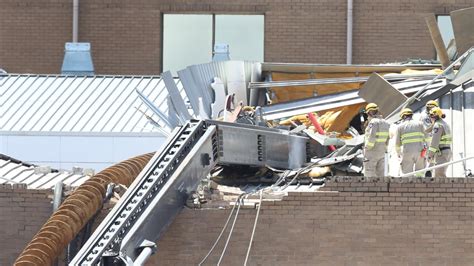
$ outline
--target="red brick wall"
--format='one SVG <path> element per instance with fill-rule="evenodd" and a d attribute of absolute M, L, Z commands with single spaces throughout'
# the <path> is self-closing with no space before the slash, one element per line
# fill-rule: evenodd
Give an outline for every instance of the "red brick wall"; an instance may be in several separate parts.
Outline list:
<path fill-rule="evenodd" d="M 431 265 L 471 265 L 474 260 L 474 224 L 472 215 L 474 214 L 474 179 L 436 179 L 425 183 L 421 179 L 367 180 L 359 178 L 338 178 L 329 182 L 324 191 L 312 193 L 291 193 L 281 201 L 263 203 L 250 258 L 250 265 Z M 196 210 L 184 209 L 158 243 L 158 253 L 150 258 L 149 265 L 196 265 L 207 253 L 217 237 L 229 214 L 229 210 Z M 222 265 L 243 265 L 256 212 L 256 210 L 241 210 Z M 227 232 L 220 243 L 207 261 L 206 265 L 215 265 L 221 253 Z"/>
<path fill-rule="evenodd" d="M 208 0 L 203 1 L 191 0 L 174 1 L 168 0 L 122 0 L 118 1 L 102 0 L 81 0 L 80 4 L 79 41 L 91 42 L 96 74 L 159 74 L 161 70 L 161 13 L 208 13 L 265 14 L 265 61 L 273 62 L 326 63 L 346 63 L 346 16 L 347 0 L 328 0 L 306 1 L 284 0 L 279 1 L 247 0 L 226 1 Z M 354 28 L 353 63 L 371 63 L 390 62 L 412 58 L 434 59 L 434 49 L 423 16 L 428 13 L 445 14 L 457 9 L 474 6 L 474 0 L 383 0 L 377 1 L 362 0 L 354 2 Z M 64 43 L 72 39 L 72 1 L 42 0 L 0 0 L 0 66 L 9 72 L 58 73 L 62 65 Z"/>
<path fill-rule="evenodd" d="M 51 200 L 47 197 L 51 194 L 51 190 L 39 190 L 25 189 L 23 185 L 19 186 L 4 185 L 0 185 L 0 265 L 12 265 L 17 257 L 44 223 L 48 219 L 52 212 L 52 207 Z"/>

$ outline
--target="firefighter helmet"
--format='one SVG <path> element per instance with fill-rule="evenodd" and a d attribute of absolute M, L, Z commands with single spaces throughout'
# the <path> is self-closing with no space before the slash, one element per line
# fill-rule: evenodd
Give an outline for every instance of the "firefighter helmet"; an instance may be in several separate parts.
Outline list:
<path fill-rule="evenodd" d="M 400 116 L 402 118 L 404 118 L 404 116 L 413 115 L 413 111 L 409 108 L 405 108 L 401 111 Z"/>
<path fill-rule="evenodd" d="M 431 100 L 427 102 L 426 105 L 427 108 L 439 107 L 439 106 L 438 102 L 434 100 Z"/>
<path fill-rule="evenodd" d="M 431 109 L 430 112 L 430 116 L 437 117 L 441 117 L 439 118 L 443 117 L 443 113 L 441 109 L 439 107 L 435 107 Z"/>
<path fill-rule="evenodd" d="M 378 111 L 378 105 L 374 103 L 370 103 L 368 104 L 367 104 L 365 108 L 365 112 L 368 113 L 370 111 Z"/>

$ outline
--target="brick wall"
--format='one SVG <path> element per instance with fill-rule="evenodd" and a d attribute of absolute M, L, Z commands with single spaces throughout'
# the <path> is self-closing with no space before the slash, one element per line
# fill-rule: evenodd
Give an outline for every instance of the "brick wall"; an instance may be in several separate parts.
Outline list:
<path fill-rule="evenodd" d="M 276 1 L 260 0 L 239 0 L 229 1 L 207 0 L 182 0 L 178 1 L 164 0 L 81 0 L 80 4 L 79 41 L 91 42 L 94 62 L 97 74 L 159 74 L 161 70 L 161 14 L 166 13 L 200 13 L 265 14 L 265 61 L 272 62 L 326 63 L 345 63 L 346 53 L 346 11 L 347 5 L 345 0 L 323 0 L 307 1 L 285 0 Z M 435 54 L 423 16 L 429 13 L 446 14 L 453 10 L 474 6 L 474 0 L 378 0 L 354 1 L 354 12 L 353 63 L 376 63 L 418 58 L 432 59 Z M 64 43 L 72 39 L 72 1 L 42 0 L 0 0 L 0 66 L 9 72 L 58 73 L 62 65 Z"/>
<path fill-rule="evenodd" d="M 386 179 L 338 178 L 330 180 L 322 192 L 291 193 L 281 201 L 263 202 L 250 259 L 250 265 L 436 265 L 471 265 L 474 260 L 474 224 L 473 220 L 474 208 L 474 180 L 462 178 L 425 180 L 417 179 Z M 229 214 L 229 210 L 198 210 L 184 209 L 158 243 L 158 253 L 150 258 L 149 265 L 196 265 L 207 253 L 217 237 Z M 256 212 L 256 210 L 240 210 L 236 226 L 223 261 L 223 265 L 243 265 Z M 227 232 L 207 261 L 206 265 L 215 265 L 221 253 Z"/>
<path fill-rule="evenodd" d="M 32 238 L 52 213 L 52 207 L 51 200 L 47 197 L 51 194 L 51 190 L 37 190 L 27 189 L 23 186 L 13 186 L 4 184 L 0 186 L 0 265 L 12 265 L 17 257 L 26 245 Z"/>

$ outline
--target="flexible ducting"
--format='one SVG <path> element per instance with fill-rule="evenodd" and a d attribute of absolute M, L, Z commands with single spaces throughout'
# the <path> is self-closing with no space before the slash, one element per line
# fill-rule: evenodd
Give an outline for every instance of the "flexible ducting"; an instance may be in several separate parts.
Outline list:
<path fill-rule="evenodd" d="M 148 153 L 124 161 L 105 169 L 82 184 L 63 202 L 59 208 L 47 221 L 26 247 L 17 259 L 14 265 L 52 265 L 55 260 L 88 222 L 101 208 L 108 184 L 112 183 L 124 185 L 128 187 L 138 175 L 152 157 L 154 153 Z"/>

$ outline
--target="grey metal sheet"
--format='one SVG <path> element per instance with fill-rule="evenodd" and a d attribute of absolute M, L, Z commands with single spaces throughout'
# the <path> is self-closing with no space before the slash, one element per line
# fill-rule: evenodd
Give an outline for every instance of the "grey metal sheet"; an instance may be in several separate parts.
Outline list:
<path fill-rule="evenodd" d="M 210 85 L 212 82 L 214 77 L 212 69 L 212 64 L 206 64 L 202 65 L 195 65 L 187 67 L 191 72 L 197 88 L 201 93 L 203 101 L 206 114 L 211 118 L 211 113 L 210 106 L 214 99 L 212 89 Z"/>
<path fill-rule="evenodd" d="M 293 169 L 301 167 L 306 163 L 306 146 L 309 138 L 277 130 L 261 127 L 214 121 L 209 122 L 218 126 L 219 148 L 219 164 L 237 164 L 259 166 L 270 165 L 268 166 L 284 169 Z"/>
<path fill-rule="evenodd" d="M 466 66 L 465 67 L 463 72 L 458 72 L 455 79 L 449 83 L 442 87 L 436 90 L 427 91 L 420 95 L 414 102 L 409 105 L 410 108 L 415 111 L 420 109 L 424 107 L 426 103 L 430 100 L 434 100 L 439 98 L 453 90 L 457 87 L 474 80 L 474 65 L 471 66 L 469 62 L 462 66 Z M 471 55 L 472 59 L 474 56 Z M 470 71 L 468 70 L 470 66 Z"/>
<path fill-rule="evenodd" d="M 249 86 L 250 89 L 275 88 L 281 87 L 296 86 L 321 85 L 336 84 L 355 83 L 366 82 L 370 77 L 365 76 L 363 77 L 337 78 L 317 79 L 294 80 L 278 81 L 254 82 L 250 83 Z M 386 80 L 391 81 L 407 80 L 408 79 L 430 80 L 436 76 L 432 74 L 407 74 L 409 75 L 401 74 L 388 74 L 383 76 Z"/>
<path fill-rule="evenodd" d="M 214 102 L 215 95 L 210 84 L 212 83 L 215 77 L 219 77 L 224 84 L 228 84 L 228 76 L 234 72 L 233 66 L 243 64 L 245 80 L 245 86 L 248 87 L 248 85 L 252 79 L 255 81 L 259 80 L 261 75 L 261 64 L 257 62 L 241 61 L 219 61 L 217 62 L 213 62 L 189 66 L 185 69 L 178 71 L 178 74 L 183 83 L 184 87 L 193 107 L 193 110 L 197 113 L 198 104 L 197 97 L 202 97 L 205 106 L 209 105 Z M 210 110 L 206 109 L 206 113 L 210 116 Z M 246 93 L 248 98 L 250 93 L 247 89 Z"/>
<path fill-rule="evenodd" d="M 154 112 L 160 119 L 162 121 L 170 128 L 174 128 L 174 126 L 170 123 L 169 119 L 166 114 L 162 112 L 159 108 L 155 106 L 153 102 L 148 99 L 142 92 L 137 89 L 136 91 L 140 98 L 148 108 Z"/>
<path fill-rule="evenodd" d="M 455 82 L 456 82 L 456 78 L 457 79 L 469 72 L 473 72 L 471 71 L 474 70 L 474 53 L 471 53 L 463 62 L 459 69 L 459 70 L 456 75 L 455 80 L 452 81 Z"/>
<path fill-rule="evenodd" d="M 401 65 L 403 64 L 369 65 L 356 65 L 334 64 L 309 64 L 287 63 L 277 63 L 263 62 L 262 65 L 262 71 L 276 72 L 295 73 L 329 73 L 327 72 L 336 73 L 359 72 L 399 72 L 407 69 L 426 70 L 433 69 L 441 66 L 438 64 L 420 64 L 422 65 L 413 64 Z"/>
<path fill-rule="evenodd" d="M 463 9 L 454 11 L 450 13 L 457 50 L 459 54 L 463 54 L 470 48 L 474 45 L 474 30 L 473 32 L 474 26 L 474 7 Z"/>
<path fill-rule="evenodd" d="M 179 116 L 186 120 L 188 120 L 192 118 L 187 109 L 183 99 L 175 82 L 170 71 L 169 71 L 162 73 L 162 77 L 165 84 L 165 86 L 176 110 Z"/>
<path fill-rule="evenodd" d="M 197 87 L 193 79 L 192 72 L 188 69 L 178 70 L 177 72 L 180 79 L 184 88 L 184 90 L 190 102 L 192 108 L 194 112 L 194 114 L 199 114 L 199 102 L 198 98 L 203 96 L 201 92 Z"/>
<path fill-rule="evenodd" d="M 402 93 L 396 89 L 388 82 L 382 77 L 376 73 L 373 73 L 358 92 L 359 96 L 369 103 L 371 102 L 376 103 L 379 107 L 380 112 L 384 117 L 392 112 L 401 104 L 407 100 L 407 97 Z"/>
<path fill-rule="evenodd" d="M 453 160 L 461 159 L 460 152 L 465 157 L 474 156 L 474 139 L 471 137 L 474 133 L 474 124 L 471 122 L 474 115 L 474 81 L 470 81 L 452 90 L 452 92 L 445 95 L 440 98 L 440 106 L 445 114 L 447 123 L 451 126 L 452 132 L 452 141 Z M 464 169 L 462 164 L 454 164 L 448 168 L 448 176 L 457 177 L 464 177 Z M 469 159 L 466 163 L 466 168 L 474 172 L 474 161 Z"/>
<path fill-rule="evenodd" d="M 246 62 L 245 66 L 246 70 L 246 73 L 251 73 L 250 77 L 249 82 L 246 86 L 250 88 L 250 84 L 253 82 L 257 82 L 262 80 L 262 75 L 261 64 L 256 62 L 252 64 Z M 257 106 L 258 104 L 259 93 L 258 91 L 249 89 L 249 94 L 248 96 L 249 100 L 249 104 L 252 106 Z"/>

